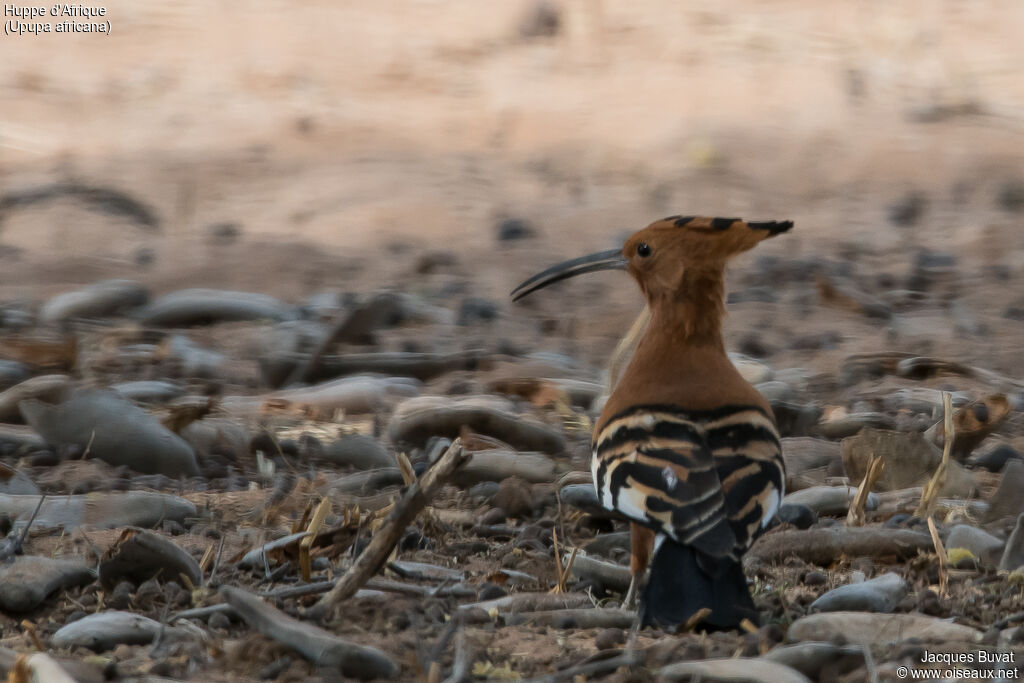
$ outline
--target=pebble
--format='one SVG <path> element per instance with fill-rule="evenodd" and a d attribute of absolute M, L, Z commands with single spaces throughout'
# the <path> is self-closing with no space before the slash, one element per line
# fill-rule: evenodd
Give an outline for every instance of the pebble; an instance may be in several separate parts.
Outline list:
<path fill-rule="evenodd" d="M 0 493 L 6 494 L 23 495 L 38 495 L 40 491 L 34 482 L 24 473 L 0 462 Z"/>
<path fill-rule="evenodd" d="M 817 516 L 812 508 L 807 505 L 798 503 L 785 503 L 780 506 L 777 515 L 778 520 L 783 523 L 787 523 L 799 529 L 807 529 L 814 525 L 817 521 Z"/>
<path fill-rule="evenodd" d="M 5 390 L 29 378 L 29 372 L 27 367 L 23 364 L 17 361 L 0 359 L 0 391 Z"/>
<path fill-rule="evenodd" d="M 85 647 L 98 652 L 108 651 L 121 644 L 136 645 L 143 645 L 151 643 L 158 633 L 163 632 L 163 637 L 171 641 L 179 640 L 187 636 L 188 632 L 176 627 L 163 625 L 155 620 L 139 615 L 121 611 L 107 611 L 89 615 L 59 629 L 52 637 L 51 642 L 53 646 L 60 648 Z"/>
<path fill-rule="evenodd" d="M 803 583 L 808 586 L 821 586 L 827 584 L 828 578 L 827 574 L 825 572 L 818 570 L 810 570 L 803 575 Z"/>
<path fill-rule="evenodd" d="M 491 300 L 478 297 L 468 297 L 461 302 L 457 319 L 457 324 L 461 326 L 472 325 L 478 323 L 487 323 L 492 322 L 497 319 L 499 311 L 499 305 Z"/>
<path fill-rule="evenodd" d="M 517 241 L 533 237 L 536 235 L 536 231 L 532 224 L 525 219 L 515 218 L 507 218 L 499 221 L 496 227 L 497 240 L 502 242 Z M 535 6 L 548 6 L 548 3 L 541 2 Z M 534 20 L 531 24 L 537 24 Z M 554 25 L 557 26 L 557 20 Z"/>
<path fill-rule="evenodd" d="M 230 619 L 224 612 L 215 612 L 209 617 L 208 624 L 211 629 L 223 631 L 228 629 L 230 626 Z"/>
<path fill-rule="evenodd" d="M 501 481 L 497 492 L 491 503 L 503 511 L 507 517 L 523 517 L 529 515 L 533 508 L 534 501 L 529 484 L 524 480 L 516 476 L 512 476 Z"/>
<path fill-rule="evenodd" d="M 146 304 L 149 298 L 148 290 L 137 282 L 129 280 L 105 280 L 75 291 L 63 293 L 51 298 L 41 307 L 39 315 L 40 322 L 51 324 L 75 318 L 98 318 L 112 316 Z"/>
<path fill-rule="evenodd" d="M 921 191 L 909 191 L 888 207 L 888 215 L 890 222 L 901 227 L 911 226 L 917 223 L 926 209 L 927 205 L 927 196 Z"/>
<path fill-rule="evenodd" d="M 783 499 L 783 504 L 802 505 L 807 507 L 818 515 L 842 515 L 847 513 L 849 505 L 856 493 L 856 488 L 848 486 L 815 486 L 786 495 Z M 872 511 L 878 508 L 880 501 L 879 495 L 869 492 L 865 505 L 865 510 Z"/>
<path fill-rule="evenodd" d="M 658 680 L 677 681 L 743 681 L 747 683 L 811 683 L 807 677 L 786 665 L 764 658 L 724 658 L 675 663 L 662 668 L 659 673 Z"/>
<path fill-rule="evenodd" d="M 506 596 L 508 594 L 506 590 L 500 586 L 489 582 L 483 582 L 480 586 L 478 593 L 478 600 L 483 601 L 492 600 Z"/>
<path fill-rule="evenodd" d="M 91 455 L 115 466 L 125 465 L 141 473 L 159 473 L 174 477 L 181 475 L 194 476 L 200 473 L 193 450 L 185 441 L 162 425 L 157 419 L 117 393 L 99 389 L 79 389 L 69 400 L 54 406 L 35 400 L 22 401 L 19 406 L 26 421 L 52 446 L 74 445 L 84 449 L 88 447 Z"/>
<path fill-rule="evenodd" d="M 998 563 L 1003 551 L 1004 542 L 986 531 L 964 524 L 958 524 L 951 529 L 945 541 L 947 553 L 959 548 L 967 550 L 979 560 L 983 566 L 994 568 Z"/>
<path fill-rule="evenodd" d="M 1005 468 L 998 487 L 989 499 L 990 507 L 982 521 L 987 524 L 1007 518 L 1016 519 L 1018 515 L 1024 511 L 1024 498 L 1021 494 L 1024 489 L 1024 460 L 1010 460 Z"/>
<path fill-rule="evenodd" d="M 998 567 L 999 570 L 1013 571 L 1024 565 L 1024 513 L 1018 515 L 1018 517 L 1014 528 L 1004 548 Z"/>
<path fill-rule="evenodd" d="M 106 552 L 100 562 L 98 574 L 101 584 L 107 587 L 114 585 L 123 580 L 129 580 L 137 584 L 152 578 L 175 579 L 185 575 L 195 586 L 201 585 L 203 574 L 198 563 L 189 553 L 168 538 L 146 530 L 128 528 L 121 536 Z"/>
<path fill-rule="evenodd" d="M 999 444 L 993 448 L 989 448 L 982 452 L 974 454 L 968 461 L 968 464 L 976 468 L 984 469 L 990 472 L 1001 472 L 1010 461 L 1019 461 L 1024 460 L 1024 456 L 1014 448 L 1008 444 Z"/>
<path fill-rule="evenodd" d="M 0 564 L 0 610 L 12 612 L 25 612 L 34 609 L 55 591 L 73 586 L 84 585 L 92 582 L 95 574 L 80 558 L 62 557 L 53 558 L 38 556 L 22 555 Z"/>
<path fill-rule="evenodd" d="M 792 641 L 834 641 L 841 639 L 846 642 L 883 646 L 898 643 L 914 638 L 926 643 L 939 643 L 954 641 L 977 643 L 981 641 L 983 633 L 976 629 L 931 617 L 904 613 L 879 614 L 864 612 L 839 611 L 818 613 L 803 617 L 792 623 L 788 632 L 788 639 Z"/>
<path fill-rule="evenodd" d="M 841 586 L 827 592 L 814 601 L 810 606 L 810 611 L 828 612 L 845 611 L 892 612 L 907 591 L 907 582 L 898 575 L 890 572 L 873 579 Z"/>
<path fill-rule="evenodd" d="M 620 628 L 608 628 L 601 631 L 595 638 L 595 645 L 598 650 L 607 650 L 615 648 L 626 642 L 626 635 L 624 630 Z"/>
<path fill-rule="evenodd" d="M 117 610 L 122 610 L 126 609 L 130 606 L 132 593 L 134 588 L 133 584 L 127 581 L 120 581 L 106 597 L 104 601 L 104 606 Z"/>
<path fill-rule="evenodd" d="M 778 401 L 787 401 L 791 399 L 794 393 L 791 387 L 787 383 L 776 380 L 769 380 L 755 385 L 755 389 L 769 402 Z"/>
<path fill-rule="evenodd" d="M 862 667 L 864 663 L 864 651 L 858 646 L 843 646 L 825 642 L 806 642 L 798 644 L 779 646 L 766 653 L 762 658 L 791 667 L 813 680 L 833 680 L 837 677 Z"/>

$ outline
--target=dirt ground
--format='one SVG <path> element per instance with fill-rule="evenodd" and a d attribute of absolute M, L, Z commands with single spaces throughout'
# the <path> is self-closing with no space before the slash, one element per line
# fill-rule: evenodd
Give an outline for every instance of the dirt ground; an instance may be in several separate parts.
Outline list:
<path fill-rule="evenodd" d="M 572 282 L 521 306 L 506 296 L 519 281 L 553 262 L 617 245 L 631 232 L 665 215 L 685 214 L 795 220 L 794 231 L 738 259 L 731 272 L 727 345 L 748 354 L 757 342 L 771 368 L 834 376 L 844 358 L 862 352 L 899 351 L 951 359 L 1020 378 L 1024 261 L 1024 6 L 1015 0 L 815 3 L 806 0 L 714 2 L 571 0 L 550 3 L 413 0 L 216 3 L 112 0 L 105 5 L 112 33 L 0 37 L 0 305 L 33 308 L 55 294 L 108 278 L 136 279 L 157 295 L 189 286 L 266 292 L 298 305 L 317 292 L 409 291 L 458 314 L 469 298 L 494 302 L 496 318 L 486 327 L 455 331 L 416 327 L 387 332 L 383 348 L 447 352 L 501 343 L 578 358 L 593 380 L 642 303 L 636 288 L 618 273 Z M 508 630 L 488 640 L 489 661 L 529 676 L 589 656 L 595 634 Z M 394 650 L 409 649 L 403 672 L 415 672 L 417 640 L 441 637 L 440 622 L 418 614 L 423 629 L 351 624 L 337 632 L 364 643 L 397 632 Z M 927 297 L 917 302 L 900 293 L 925 253 L 951 256 L 953 265 Z M 253 635 L 197 681 L 255 675 L 245 647 L 260 650 L 260 665 L 281 655 Z M 858 294 L 827 306 L 814 273 L 772 266 L 798 260 L 824 265 Z M 230 329 L 206 338 L 255 368 L 257 341 Z M 509 219 L 522 220 L 534 233 L 523 240 L 499 241 L 499 227 Z M 553 567 L 517 556 L 507 563 L 554 581 Z M 864 297 L 882 301 L 895 314 L 883 320 L 863 314 Z M 736 643 L 700 641 L 701 653 L 731 655 Z M 968 380 L 938 379 L 926 386 L 981 390 Z M 848 395 L 833 386 L 812 398 L 840 405 Z M 81 188 L 111 190 L 118 198 L 105 204 Z M 979 624 L 994 614 L 979 607 L 969 617 Z M 428 388 L 449 391 L 458 380 L 439 380 Z M 1020 609 L 1016 595 L 998 613 Z M 793 344 L 818 335 L 828 343 Z M 1020 445 L 1019 424 L 1006 437 Z M 255 391 L 254 378 L 233 388 Z M 852 569 L 839 566 L 833 584 Z M 309 672 L 296 662 L 295 680 Z"/>

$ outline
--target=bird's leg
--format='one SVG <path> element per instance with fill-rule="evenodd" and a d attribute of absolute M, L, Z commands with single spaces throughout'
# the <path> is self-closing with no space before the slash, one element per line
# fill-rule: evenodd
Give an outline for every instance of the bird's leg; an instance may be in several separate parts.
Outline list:
<path fill-rule="evenodd" d="M 638 585 L 640 580 L 647 568 L 654 542 L 655 536 L 654 531 L 631 521 L 630 526 L 630 562 L 631 582 L 625 597 L 623 607 L 627 609 L 635 608 L 638 591 Z"/>

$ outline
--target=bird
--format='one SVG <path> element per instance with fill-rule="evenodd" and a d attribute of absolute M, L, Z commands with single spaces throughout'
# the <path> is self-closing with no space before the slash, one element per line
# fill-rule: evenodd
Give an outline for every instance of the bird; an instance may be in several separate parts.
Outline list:
<path fill-rule="evenodd" d="M 621 247 L 558 263 L 526 280 L 511 293 L 514 301 L 567 278 L 602 270 L 625 270 L 634 278 L 647 303 L 631 333 L 640 336 L 635 350 L 604 405 L 593 432 L 591 470 L 599 502 L 630 520 L 631 571 L 635 579 L 650 566 L 638 613 L 640 625 L 666 629 L 730 630 L 760 623 L 741 564 L 742 556 L 767 528 L 784 496 L 785 469 L 777 426 L 769 403 L 740 373 L 727 356 L 722 329 L 725 307 L 724 269 L 731 258 L 793 228 L 793 221 L 746 221 L 741 218 L 678 216 L 663 218 L 632 234 Z M 640 319 L 650 316 L 645 329 Z"/>

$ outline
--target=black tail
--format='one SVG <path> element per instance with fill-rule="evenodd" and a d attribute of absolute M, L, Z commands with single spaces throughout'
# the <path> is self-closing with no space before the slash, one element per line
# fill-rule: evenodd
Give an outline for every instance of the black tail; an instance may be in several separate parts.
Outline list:
<path fill-rule="evenodd" d="M 756 625 L 758 618 L 740 563 L 730 558 L 712 558 L 703 555 L 698 558 L 697 551 L 667 538 L 660 544 L 651 564 L 649 580 L 643 594 L 641 609 L 641 622 L 643 626 L 655 626 L 672 631 L 684 624 L 702 608 L 709 608 L 712 613 L 700 622 L 699 627 L 705 630 L 726 630 L 739 628 L 741 620 L 748 619 Z"/>

